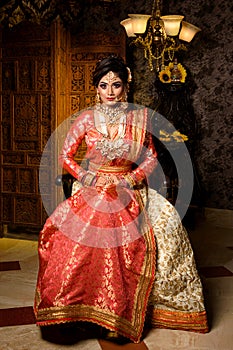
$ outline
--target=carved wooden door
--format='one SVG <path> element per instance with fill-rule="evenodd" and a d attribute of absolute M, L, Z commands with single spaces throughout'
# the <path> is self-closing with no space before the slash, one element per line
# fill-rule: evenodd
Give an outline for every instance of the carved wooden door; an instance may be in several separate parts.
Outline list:
<path fill-rule="evenodd" d="M 2 82 L 0 90 L 1 120 L 0 172 L 1 180 L 0 204 L 1 208 L 1 228 L 11 231 L 39 231 L 47 218 L 49 208 L 44 206 L 44 199 L 41 195 L 41 189 L 43 196 L 47 196 L 47 207 L 51 197 L 61 195 L 61 189 L 56 188 L 55 184 L 56 172 L 56 164 L 51 164 L 58 154 L 49 154 L 50 150 L 44 151 L 47 142 L 55 129 L 77 110 L 81 110 L 95 103 L 95 90 L 92 85 L 92 74 L 96 61 L 110 52 L 120 53 L 124 57 L 125 37 L 98 35 L 93 35 L 86 37 L 82 35 L 73 37 L 70 44 L 69 36 L 58 20 L 49 28 L 29 23 L 24 23 L 12 29 L 4 29 L 2 33 L 1 48 L 1 64 Z M 84 143 L 77 156 L 77 160 L 81 160 L 85 152 Z M 48 151 L 48 162 L 41 165 L 41 156 Z M 39 185 L 39 171 L 43 173 L 43 189 Z"/>
<path fill-rule="evenodd" d="M 54 78 L 54 47 L 53 47 L 55 31 L 35 24 L 24 23 L 12 29 L 6 29 L 2 30 L 1 51 L 1 70 L 2 74 L 1 95 L 1 159 L 0 164 L 1 186 L 1 229 L 22 231 L 29 230 L 38 232 L 44 222 L 47 215 L 41 200 L 39 185 L 39 170 L 41 156 L 45 145 L 56 123 L 56 105 L 54 97 L 57 92 L 55 86 L 56 82 Z M 50 188 L 51 179 L 48 179 L 48 193 Z"/>

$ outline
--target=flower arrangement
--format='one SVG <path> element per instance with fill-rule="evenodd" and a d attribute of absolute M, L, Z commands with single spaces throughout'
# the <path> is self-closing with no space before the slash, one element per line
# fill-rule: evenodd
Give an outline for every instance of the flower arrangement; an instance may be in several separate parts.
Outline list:
<path fill-rule="evenodd" d="M 163 70 L 159 72 L 159 78 L 162 83 L 180 82 L 184 83 L 187 75 L 187 73 L 185 69 L 180 63 L 174 62 L 170 62 L 168 66 L 165 66 Z"/>

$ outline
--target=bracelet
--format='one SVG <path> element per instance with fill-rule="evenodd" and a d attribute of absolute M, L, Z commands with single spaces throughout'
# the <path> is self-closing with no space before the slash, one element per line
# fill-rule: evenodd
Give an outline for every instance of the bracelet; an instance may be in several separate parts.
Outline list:
<path fill-rule="evenodd" d="M 83 177 L 82 176 L 81 182 L 83 186 L 91 186 L 95 178 L 95 174 L 91 172 L 88 171 Z"/>
<path fill-rule="evenodd" d="M 126 182 L 128 186 L 126 187 L 133 188 L 137 184 L 134 177 L 129 173 L 123 176 L 125 181 L 126 181 Z"/>

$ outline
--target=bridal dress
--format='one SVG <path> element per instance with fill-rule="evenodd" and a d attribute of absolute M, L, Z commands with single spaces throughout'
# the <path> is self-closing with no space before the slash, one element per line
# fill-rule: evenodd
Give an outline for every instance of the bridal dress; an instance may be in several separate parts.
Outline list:
<path fill-rule="evenodd" d="M 122 113 L 117 128 L 112 126 L 113 132 L 109 135 L 105 116 L 93 109 L 83 111 L 75 120 L 65 140 L 60 158 L 63 168 L 77 179 L 71 197 L 61 202 L 47 220 L 39 236 L 39 268 L 34 309 L 38 326 L 42 326 L 81 321 L 94 323 L 109 330 L 114 331 L 136 343 L 140 342 L 145 322 L 149 322 L 152 327 L 185 330 L 203 333 L 208 332 L 208 327 L 201 281 L 196 268 L 193 252 L 187 233 L 174 206 L 155 190 L 148 187 L 147 179 L 157 166 L 157 156 L 149 130 L 148 113 L 147 108 L 139 108 Z M 101 176 L 107 177 L 113 173 L 120 182 L 107 188 L 98 188 L 86 179 Z M 73 159 L 84 138 L 87 146 L 88 170 L 83 168 Z"/>

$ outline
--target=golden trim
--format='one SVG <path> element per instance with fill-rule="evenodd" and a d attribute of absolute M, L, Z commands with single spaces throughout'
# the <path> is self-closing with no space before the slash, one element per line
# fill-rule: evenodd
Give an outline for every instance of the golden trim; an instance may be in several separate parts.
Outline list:
<path fill-rule="evenodd" d="M 69 322 L 84 321 L 93 322 L 112 331 L 117 331 L 121 335 L 127 337 L 136 343 L 140 342 L 144 325 L 148 303 L 149 296 L 154 282 L 155 274 L 155 242 L 154 235 L 151 229 L 145 232 L 145 227 L 144 224 L 142 228 L 144 233 L 143 237 L 145 240 L 146 248 L 146 252 L 142 268 L 141 269 L 139 280 L 135 293 L 131 320 L 128 320 L 113 313 L 99 308 L 95 306 L 83 305 L 84 304 L 39 309 L 39 305 L 41 300 L 39 290 L 37 290 L 34 309 L 36 317 L 37 323 L 39 326 L 63 323 Z M 145 217 L 145 223 L 147 220 Z"/>
<path fill-rule="evenodd" d="M 92 162 L 90 162 L 89 165 L 89 170 L 92 171 L 97 171 L 103 173 L 126 173 L 130 171 L 131 169 L 131 162 L 130 165 L 122 166 L 112 166 L 102 165 L 102 166 Z"/>
<path fill-rule="evenodd" d="M 153 309 L 151 323 L 153 327 L 175 329 L 191 331 L 201 333 L 205 333 L 209 332 L 209 330 L 206 311 L 195 312 L 191 312 L 171 311 L 160 309 Z"/>
<path fill-rule="evenodd" d="M 132 176 L 130 175 L 132 174 L 126 174 L 124 177 L 124 178 L 131 188 L 134 188 L 132 187 L 136 186 L 136 182 Z"/>
<path fill-rule="evenodd" d="M 135 159 L 135 155 L 139 155 L 140 154 L 143 147 L 143 141 L 144 143 L 147 127 L 147 118 L 148 114 L 146 108 L 142 108 L 144 109 L 140 109 L 133 111 L 132 110 L 129 114 L 131 118 L 129 122 L 131 126 L 131 132 L 133 144 L 133 148 L 132 146 L 130 152 L 128 155 L 128 159 Z"/>
<path fill-rule="evenodd" d="M 36 318 L 36 322 L 38 326 L 45 326 L 50 325 L 70 322 L 85 321 L 95 323 L 110 330 L 114 331 L 118 331 L 118 333 L 130 339 L 135 342 L 140 342 L 141 333 L 139 337 L 138 330 L 138 322 L 139 324 L 138 312 L 133 316 L 133 320 L 131 322 L 110 312 L 106 310 L 103 310 L 95 306 L 90 306 L 80 304 L 82 305 L 75 305 L 56 307 L 47 308 L 35 311 Z"/>

